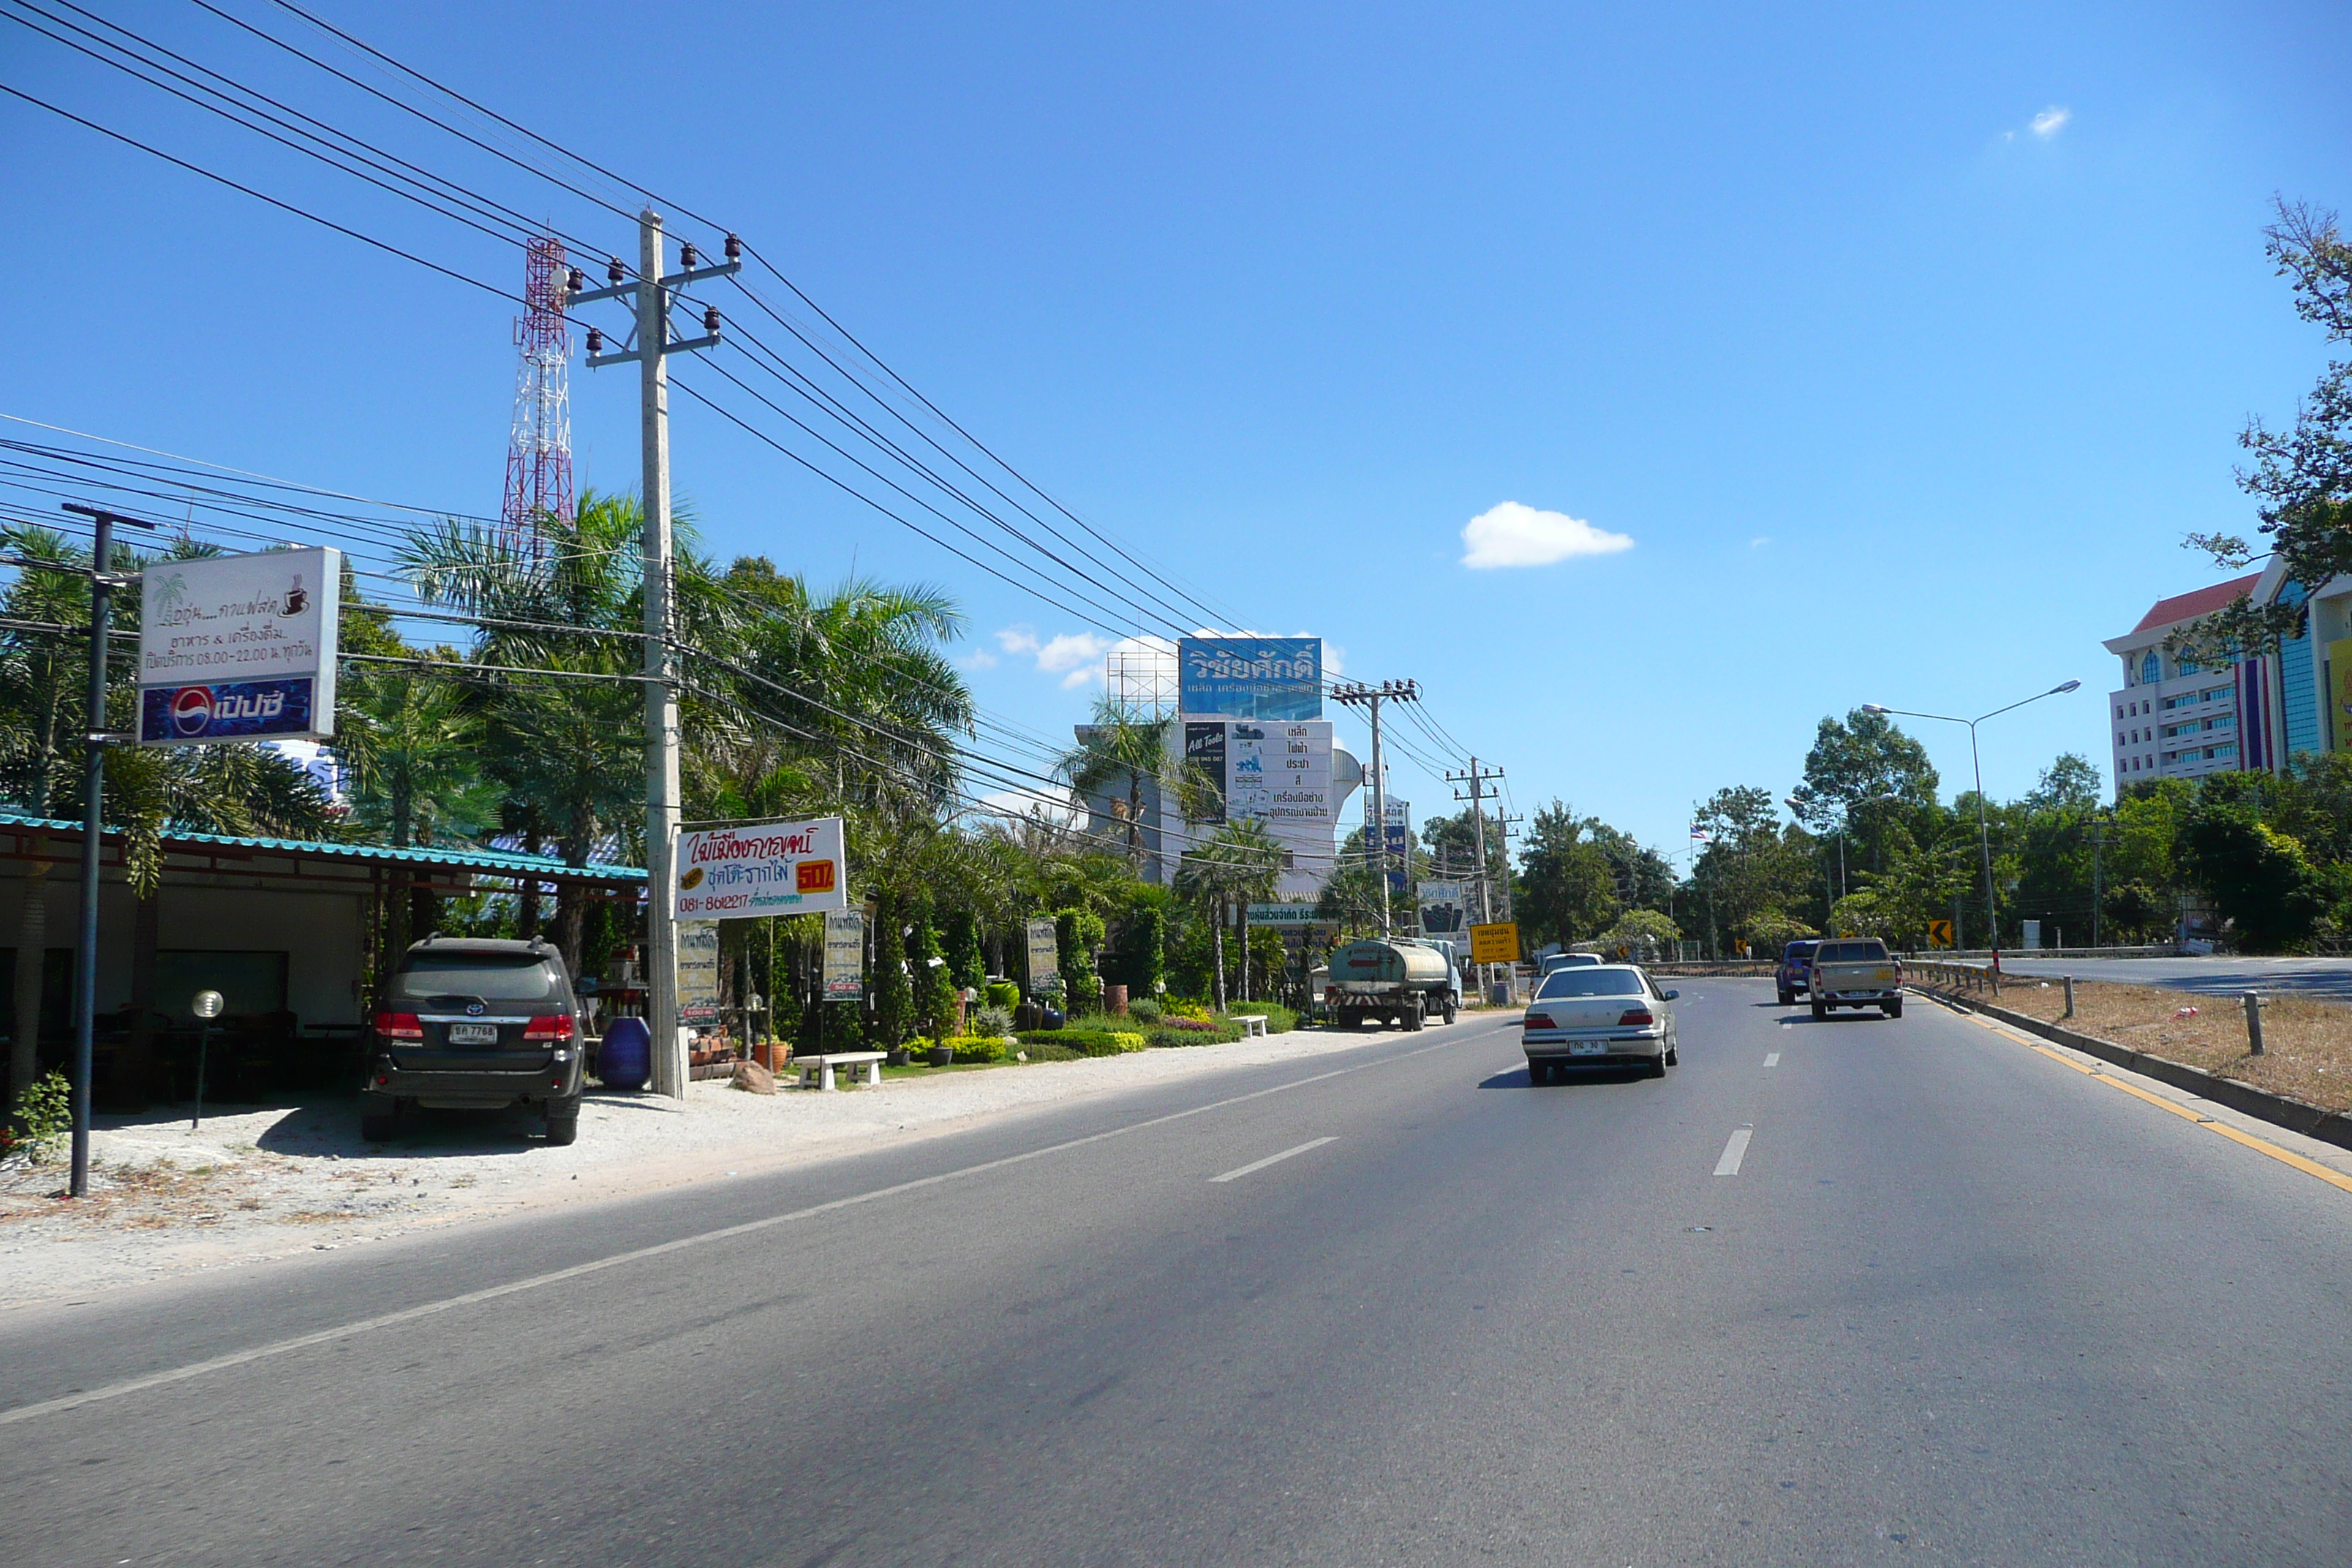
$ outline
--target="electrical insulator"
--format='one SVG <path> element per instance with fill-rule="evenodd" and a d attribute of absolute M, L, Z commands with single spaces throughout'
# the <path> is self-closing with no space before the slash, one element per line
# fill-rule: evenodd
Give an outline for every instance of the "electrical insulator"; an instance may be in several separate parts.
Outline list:
<path fill-rule="evenodd" d="M 586 339 L 587 353 L 592 356 L 601 354 L 604 347 L 603 335 L 600 330 L 592 328 L 587 331 Z"/>
<path fill-rule="evenodd" d="M 698 254 L 695 247 L 690 243 L 682 243 L 680 249 L 681 269 L 689 271 L 694 268 Z"/>
<path fill-rule="evenodd" d="M 741 242 L 736 234 L 730 233 L 726 236 L 724 246 L 724 254 L 730 262 L 740 261 L 742 249 Z"/>
<path fill-rule="evenodd" d="M 706 309 L 703 319 L 706 331 L 715 335 L 720 331 L 720 318 L 719 310 L 714 305 Z"/>
<path fill-rule="evenodd" d="M 608 280 L 614 285 L 620 285 L 626 278 L 626 269 L 623 262 L 616 257 L 608 261 Z"/>
<path fill-rule="evenodd" d="M 574 267 L 568 269 L 567 284 L 569 292 L 575 294 L 584 291 L 585 286 L 584 273 L 581 268 Z"/>

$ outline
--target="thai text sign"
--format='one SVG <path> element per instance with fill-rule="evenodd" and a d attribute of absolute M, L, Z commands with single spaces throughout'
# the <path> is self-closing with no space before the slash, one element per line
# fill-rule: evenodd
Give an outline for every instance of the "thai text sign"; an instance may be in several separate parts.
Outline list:
<path fill-rule="evenodd" d="M 143 571 L 139 658 L 139 741 L 145 744 L 187 744 L 279 738 L 329 739 L 333 734 L 341 556 L 336 548 L 318 547 L 158 563 Z"/>
<path fill-rule="evenodd" d="M 1272 721 L 1316 720 L 1321 717 L 1323 685 L 1319 637 L 1198 637 L 1178 639 L 1179 710 L 1187 716 L 1217 716 Z"/>
<path fill-rule="evenodd" d="M 1316 903 L 1302 903 L 1251 902 L 1247 907 L 1247 922 L 1255 926 L 1308 926 L 1319 923 Z"/>
<path fill-rule="evenodd" d="M 1058 949 L 1056 922 L 1050 917 L 1037 917 L 1026 921 L 1027 965 L 1029 984 L 1033 995 L 1051 982 L 1058 974 Z"/>
<path fill-rule="evenodd" d="M 718 1020 L 719 1010 L 719 928 L 714 921 L 680 922 L 677 935 L 677 993 L 679 1021 L 689 1024 L 709 1024 Z"/>
<path fill-rule="evenodd" d="M 1215 720 L 1183 724 L 1184 758 L 1214 796 L 1209 814 L 1193 821 L 1210 826 L 1230 821 L 1255 821 L 1287 847 L 1328 847 L 1334 820 L 1333 728 L 1328 721 L 1313 720 L 1285 722 Z"/>
<path fill-rule="evenodd" d="M 842 818 L 824 818 L 691 831 L 680 834 L 675 864 L 678 879 L 677 917 L 680 921 L 761 917 L 836 911 L 847 909 Z"/>
<path fill-rule="evenodd" d="M 822 979 L 824 1000 L 858 1002 L 864 995 L 865 916 L 861 910 L 837 910 L 826 913 Z"/>
<path fill-rule="evenodd" d="M 1513 963 L 1518 961 L 1520 952 L 1517 926 L 1512 922 L 1470 925 L 1471 956 L 1473 963 Z"/>

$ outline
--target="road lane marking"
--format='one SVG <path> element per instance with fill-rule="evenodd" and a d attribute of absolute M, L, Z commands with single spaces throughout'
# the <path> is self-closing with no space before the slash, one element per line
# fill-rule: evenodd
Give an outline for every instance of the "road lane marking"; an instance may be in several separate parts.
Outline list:
<path fill-rule="evenodd" d="M 1752 1135 L 1752 1129 L 1741 1128 L 1731 1133 L 1713 1173 L 1717 1177 L 1738 1174 Z"/>
<path fill-rule="evenodd" d="M 1316 1139 L 1211 1178 L 1213 1184 L 1227 1183 L 1336 1141 L 1334 1137 L 1328 1136 Z"/>
<path fill-rule="evenodd" d="M 1768 1068 L 1775 1068 L 1779 1065 L 1780 1058 L 1780 1052 L 1768 1052 L 1764 1058 L 1763 1066 Z"/>
<path fill-rule="evenodd" d="M 2086 1066 L 2047 1046 L 2030 1042 L 2031 1049 L 2095 1079 L 2313 1176 L 2346 1192 L 2352 1192 L 2352 1178 L 2287 1149 L 2205 1116 L 2194 1110 L 2127 1082 L 2101 1068 Z"/>
<path fill-rule="evenodd" d="M 562 1268 L 104 1385 L 0 1411 L 0 1427 L 178 1383 L 283 1354 L 361 1335 L 473 1305 L 591 1276 L 617 1267 L 752 1234 L 1039 1159 L 1320 1082 L 1389 1065 L 1486 1037 L 1465 1036 L 1215 1101 L 929 1176 L 917 1178 L 787 1212 L 637 1248 Z"/>

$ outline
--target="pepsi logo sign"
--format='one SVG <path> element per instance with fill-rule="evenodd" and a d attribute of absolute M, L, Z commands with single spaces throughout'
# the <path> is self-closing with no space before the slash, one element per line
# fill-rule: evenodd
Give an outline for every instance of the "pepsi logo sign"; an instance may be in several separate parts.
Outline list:
<path fill-rule="evenodd" d="M 213 711 L 213 700 L 211 688 L 199 686 L 181 689 L 173 698 L 171 711 L 173 729 L 180 735 L 191 737 L 202 735 L 210 726 Z"/>

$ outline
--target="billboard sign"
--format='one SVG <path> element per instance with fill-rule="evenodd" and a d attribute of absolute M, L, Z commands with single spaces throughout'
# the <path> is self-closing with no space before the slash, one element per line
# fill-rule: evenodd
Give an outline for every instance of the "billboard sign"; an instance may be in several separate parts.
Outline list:
<path fill-rule="evenodd" d="M 333 734 L 341 554 L 331 546 L 157 563 L 142 572 L 138 738 L 142 744 L 192 744 L 268 739 L 330 739 Z"/>
<path fill-rule="evenodd" d="M 679 923 L 677 932 L 677 994 L 679 1021 L 688 1024 L 711 1024 L 719 1016 L 719 930 L 716 921 L 698 921 Z"/>
<path fill-rule="evenodd" d="M 864 995 L 865 916 L 861 910 L 835 910 L 825 915 L 822 987 L 824 1000 L 831 1002 L 860 1002 Z"/>
<path fill-rule="evenodd" d="M 1212 716 L 1276 721 L 1318 720 L 1322 713 L 1323 677 L 1319 637 L 1212 637 L 1179 638 L 1179 711 L 1187 717 Z"/>
<path fill-rule="evenodd" d="M 675 864 L 678 879 L 677 918 L 681 921 L 733 919 L 838 911 L 847 908 L 842 818 L 824 818 L 699 830 L 679 834 Z"/>
<path fill-rule="evenodd" d="M 1462 932 L 1465 929 L 1468 901 L 1468 883 L 1425 881 L 1419 882 L 1416 890 L 1422 930 L 1424 936 L 1446 936 Z"/>
<path fill-rule="evenodd" d="M 1207 814 L 1196 820 L 1203 826 L 1221 826 L 1226 821 L 1227 768 L 1227 725 L 1222 721 L 1186 723 L 1183 727 L 1184 763 L 1214 796 L 1205 807 Z"/>
<path fill-rule="evenodd" d="M 1321 720 L 1274 723 L 1223 719 L 1186 721 L 1183 726 L 1184 757 L 1214 796 L 1211 816 L 1192 819 L 1194 826 L 1213 826 L 1231 821 L 1256 821 L 1288 848 L 1318 848 L 1327 855 L 1335 816 L 1332 724 Z"/>
<path fill-rule="evenodd" d="M 1034 917 L 1026 921 L 1027 970 L 1030 988 L 1033 995 L 1051 982 L 1058 974 L 1058 944 L 1055 921 L 1049 917 Z"/>

